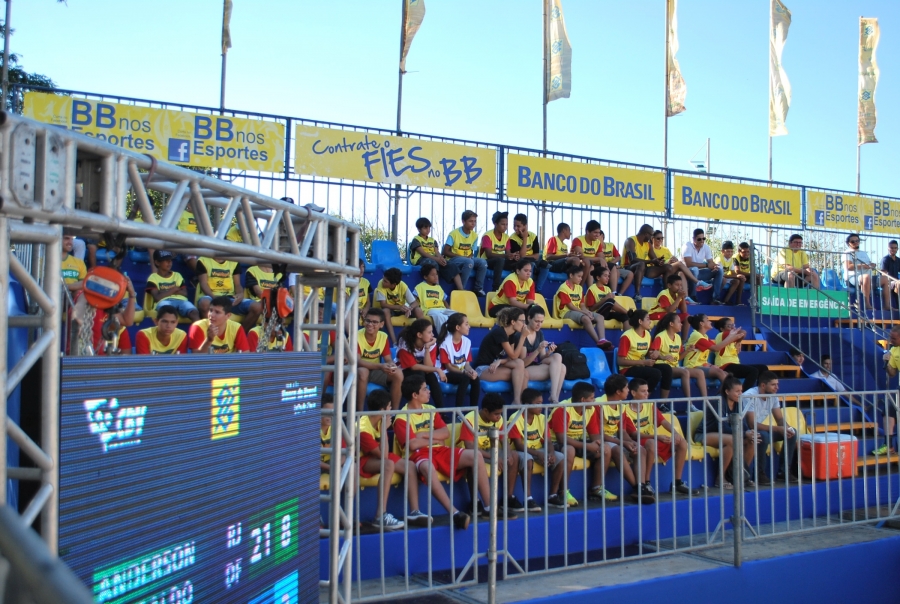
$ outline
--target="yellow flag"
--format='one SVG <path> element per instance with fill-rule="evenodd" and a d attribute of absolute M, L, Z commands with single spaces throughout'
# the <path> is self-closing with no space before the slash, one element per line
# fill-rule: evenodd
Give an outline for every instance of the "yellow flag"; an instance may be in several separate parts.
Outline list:
<path fill-rule="evenodd" d="M 769 105 L 770 109 L 769 124 L 769 136 L 776 136 L 787 135 L 786 120 L 791 100 L 791 86 L 782 65 L 782 55 L 791 22 L 791 13 L 780 0 L 771 0 L 770 65 Z"/>
<path fill-rule="evenodd" d="M 405 19 L 402 29 L 402 46 L 400 64 L 400 69 L 401 73 L 406 73 L 405 65 L 406 59 L 408 53 L 414 37 L 422 23 L 424 19 L 426 9 L 424 0 L 406 0 L 406 5 L 404 15 Z"/>
<path fill-rule="evenodd" d="M 571 89 L 571 66 L 572 50 L 567 33 L 561 4 L 561 0 L 550 0 L 550 15 L 548 31 L 549 40 L 545 42 L 549 49 L 549 74 L 545 74 L 547 85 L 547 102 L 562 98 L 569 98 Z"/>
<path fill-rule="evenodd" d="M 224 0 L 223 13 L 222 38 L 221 40 L 222 50 L 222 55 L 226 54 L 228 49 L 232 47 L 230 32 L 230 21 L 232 10 L 232 0 Z"/>
<path fill-rule="evenodd" d="M 677 0 L 667 0 L 668 22 L 669 26 L 667 56 L 668 67 L 667 92 L 668 103 L 666 109 L 666 116 L 673 116 L 685 111 L 686 85 L 681 73 L 679 64 L 676 57 L 679 46 L 677 34 Z"/>
<path fill-rule="evenodd" d="M 877 142 L 874 131 L 876 126 L 877 116 L 875 101 L 875 95 L 879 74 L 876 58 L 876 51 L 880 36 L 880 30 L 877 18 L 860 18 L 859 76 L 858 93 L 858 145 Z"/>

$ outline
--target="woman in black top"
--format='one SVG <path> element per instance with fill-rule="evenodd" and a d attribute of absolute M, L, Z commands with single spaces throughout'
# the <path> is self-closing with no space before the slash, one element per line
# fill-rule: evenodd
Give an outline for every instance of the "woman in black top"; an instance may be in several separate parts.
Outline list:
<path fill-rule="evenodd" d="M 525 365 L 528 380 L 540 381 L 551 380 L 550 402 L 554 404 L 558 403 L 566 372 L 566 368 L 563 364 L 561 355 L 555 352 L 557 344 L 546 341 L 541 328 L 545 317 L 545 311 L 540 305 L 534 304 L 526 312 L 526 325 L 522 332 L 513 335 L 514 342 L 524 341 L 523 348 L 520 355 Z"/>
<path fill-rule="evenodd" d="M 513 404 L 521 404 L 521 393 L 527 385 L 528 377 L 520 354 L 523 348 L 524 339 L 520 338 L 517 345 L 511 344 L 511 335 L 522 331 L 525 325 L 524 310 L 515 306 L 501 310 L 497 317 L 497 324 L 482 340 L 474 365 L 475 370 L 482 382 L 492 382 L 503 381 L 511 383 L 513 391 Z"/>
<path fill-rule="evenodd" d="M 741 399 L 743 392 L 741 381 L 733 376 L 728 376 L 721 387 L 722 399 L 718 410 L 713 408 L 713 403 L 707 402 L 704 411 L 704 421 L 699 425 L 694 437 L 695 441 L 720 450 L 719 462 L 724 474 L 724 489 L 729 490 L 733 488 L 732 481 L 733 472 L 730 468 L 733 456 L 733 441 L 734 437 L 729 419 L 729 414 L 735 412 L 741 412 Z M 751 429 L 745 418 L 742 419 L 744 460 L 745 466 L 749 467 L 752 463 L 757 443 L 760 438 L 756 431 Z M 747 473 L 744 485 L 751 489 L 755 484 Z M 721 417 L 721 435 L 720 432 L 720 422 Z"/>

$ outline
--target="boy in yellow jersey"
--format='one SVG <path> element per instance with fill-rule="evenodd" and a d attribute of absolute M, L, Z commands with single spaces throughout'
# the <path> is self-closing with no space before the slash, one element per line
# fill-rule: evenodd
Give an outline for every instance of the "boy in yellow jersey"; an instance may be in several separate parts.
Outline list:
<path fill-rule="evenodd" d="M 418 233 L 409 244 L 409 256 L 411 264 L 422 267 L 427 266 L 433 266 L 438 269 L 441 277 L 447 281 L 453 283 L 457 290 L 464 290 L 464 285 L 460 277 L 460 269 L 459 265 L 451 263 L 440 254 L 436 240 L 431 237 L 432 223 L 428 218 L 422 217 L 415 222 Z"/>
<path fill-rule="evenodd" d="M 364 328 L 359 330 L 357 338 L 358 350 L 357 391 L 357 410 L 361 412 L 369 383 L 388 388 L 391 394 L 392 408 L 398 410 L 401 398 L 402 373 L 393 362 L 387 336 L 381 329 L 384 325 L 384 315 L 380 309 L 370 308 L 365 317 Z"/>
<path fill-rule="evenodd" d="M 320 447 L 326 449 L 331 449 L 332 443 L 332 413 L 323 413 L 321 417 L 320 432 Z M 331 471 L 331 455 L 328 453 L 320 453 L 320 473 L 328 473 Z M 321 410 L 332 410 L 334 406 L 333 403 L 333 396 L 328 393 L 322 394 Z M 345 447 L 344 442 L 342 437 L 341 444 L 341 449 Z"/>
<path fill-rule="evenodd" d="M 87 269 L 85 263 L 81 260 L 75 257 L 72 253 L 74 246 L 74 237 L 69 235 L 63 235 L 61 273 L 67 289 L 71 292 L 76 292 L 82 290 L 87 274 Z"/>
<path fill-rule="evenodd" d="M 470 210 L 465 210 L 461 215 L 462 226 L 450 232 L 446 240 L 442 251 L 449 264 L 455 265 L 459 268 L 461 284 L 466 287 L 469 277 L 474 269 L 475 275 L 472 291 L 479 297 L 485 297 L 484 284 L 487 267 L 486 261 L 478 256 L 477 214 Z"/>
<path fill-rule="evenodd" d="M 544 410 L 536 405 L 543 405 L 543 395 L 540 391 L 526 387 L 521 396 L 523 406 L 528 406 L 515 423 L 518 434 L 511 438 L 516 448 L 523 456 L 524 463 L 520 463 L 520 473 L 524 472 L 524 484 L 527 506 L 532 510 L 533 499 L 530 495 L 533 469 L 533 464 L 538 462 L 544 469 L 552 472 L 548 486 L 547 506 L 556 508 L 575 507 L 580 504 L 569 491 L 562 492 L 562 480 L 565 471 L 567 485 L 573 468 L 575 453 L 574 448 L 567 445 L 564 453 L 554 449 Z"/>
<path fill-rule="evenodd" d="M 137 334 L 135 344 L 136 354 L 186 354 L 188 340 L 185 332 L 177 328 L 178 322 L 178 314 L 174 307 L 169 305 L 164 305 L 157 308 L 156 326 L 140 330 Z"/>
<path fill-rule="evenodd" d="M 624 245 L 625 262 L 622 264 L 634 273 L 633 281 L 635 292 L 634 300 L 639 309 L 642 301 L 641 291 L 643 277 L 652 278 L 662 277 L 664 281 L 674 272 L 674 268 L 670 265 L 663 263 L 656 255 L 651 241 L 654 230 L 650 224 L 643 224 L 637 234 L 628 238 Z M 624 294 L 624 289 L 619 291 Z"/>
<path fill-rule="evenodd" d="M 689 315 L 686 302 L 687 294 L 683 289 L 684 284 L 682 278 L 677 274 L 672 274 L 667 277 L 666 282 L 667 287 L 660 292 L 656 299 L 656 303 L 650 311 L 650 319 L 654 321 L 660 320 L 667 314 L 676 314 L 681 319 L 682 325 L 682 331 L 681 336 L 683 341 L 687 339 L 688 329 L 689 325 L 687 321 Z"/>
<path fill-rule="evenodd" d="M 494 428 L 501 432 L 504 428 L 503 408 L 504 402 L 502 395 L 495 393 L 488 393 L 483 398 L 479 410 L 470 412 L 465 415 L 465 422 L 461 425 L 458 444 L 461 443 L 466 450 L 475 450 L 477 436 L 477 448 L 486 465 L 491 462 L 490 440 L 487 434 L 489 429 Z M 507 479 L 506 491 L 507 497 L 505 504 L 500 503 L 500 507 L 506 507 L 507 513 L 525 511 L 525 506 L 514 494 L 516 481 L 519 473 L 520 457 L 515 448 L 509 447 L 505 448 L 501 438 L 498 448 L 499 455 L 498 464 Z M 508 439 L 522 438 L 515 424 L 509 431 Z M 534 499 L 529 499 L 529 512 L 540 512 L 541 508 L 535 504 Z M 525 490 L 527 495 L 528 489 L 526 485 Z"/>
<path fill-rule="evenodd" d="M 779 250 L 776 261 L 772 266 L 770 275 L 773 283 L 783 284 L 787 287 L 794 287 L 796 283 L 805 280 L 816 289 L 819 289 L 819 275 L 811 268 L 809 258 L 806 252 L 802 249 L 803 239 L 802 235 L 795 233 L 789 237 L 788 247 Z"/>
<path fill-rule="evenodd" d="M 632 271 L 621 266 L 621 255 L 614 243 L 605 241 L 605 234 L 603 230 L 599 231 L 600 250 L 606 260 L 607 266 L 610 272 L 610 281 L 612 289 L 618 287 L 618 291 L 624 293 L 633 282 L 634 275 Z M 596 278 L 601 267 L 597 267 L 594 271 L 594 277 Z"/>
<path fill-rule="evenodd" d="M 890 349 L 883 354 L 884 367 L 889 379 L 897 376 L 900 371 L 900 326 L 894 325 L 889 333 L 889 339 Z M 893 405 L 887 402 L 884 417 L 884 433 L 886 438 L 886 442 L 872 453 L 876 455 L 884 455 L 894 451 L 893 443 L 894 431 L 897 412 Z"/>
<path fill-rule="evenodd" d="M 275 274 L 273 270 L 272 265 L 267 263 L 262 263 L 256 266 L 252 266 L 247 269 L 245 276 L 245 280 L 246 286 L 245 291 L 253 301 L 260 301 L 264 291 L 272 289 L 278 285 L 282 278 L 282 273 Z"/>
<path fill-rule="evenodd" d="M 209 305 L 208 318 L 199 320 L 191 325 L 189 333 L 189 348 L 196 353 L 232 353 L 249 352 L 249 347 L 245 333 L 239 324 L 229 320 L 231 312 L 231 299 L 227 296 L 217 296 L 211 300 Z"/>
<path fill-rule="evenodd" d="M 527 259 L 518 260 L 515 266 L 515 271 L 504 279 L 499 289 L 490 296 L 487 310 L 490 317 L 495 317 L 505 308 L 512 306 L 526 310 L 535 302 L 535 284 L 531 277 L 532 271 L 532 262 Z"/>
<path fill-rule="evenodd" d="M 490 502 L 490 490 L 487 474 L 483 469 L 483 458 L 473 450 L 468 450 L 457 447 L 448 447 L 444 443 L 451 435 L 439 413 L 434 412 L 434 407 L 427 404 L 432 396 L 423 375 L 416 373 L 406 377 L 402 384 L 402 395 L 409 401 L 404 410 L 409 412 L 396 415 L 394 422 L 395 450 L 405 460 L 407 451 L 410 462 L 415 465 L 421 481 L 429 485 L 432 495 L 450 513 L 455 528 L 463 530 L 469 527 L 470 516 L 454 507 L 440 482 L 439 473 L 454 481 L 459 480 L 466 476 L 466 471 L 477 463 L 482 464 L 477 473 L 477 490 L 483 501 Z M 483 507 L 482 512 L 486 514 L 489 510 Z"/>
<path fill-rule="evenodd" d="M 514 216 L 513 227 L 513 233 L 509 238 L 507 245 L 508 251 L 519 255 L 519 259 L 526 259 L 532 262 L 532 272 L 536 289 L 541 290 L 549 275 L 548 264 L 542 257 L 541 247 L 537 235 L 528 230 L 528 216 L 521 213 Z M 505 268 L 512 271 L 516 261 L 508 260 Z"/>
<path fill-rule="evenodd" d="M 745 242 L 741 242 L 738 247 L 738 253 L 736 261 L 737 265 L 736 269 L 738 274 L 740 274 L 744 276 L 747 282 L 749 282 L 752 276 L 751 269 L 751 251 L 749 243 Z M 763 276 L 757 272 L 756 279 L 756 286 L 762 285 Z"/>
<path fill-rule="evenodd" d="M 174 258 L 174 254 L 166 250 L 154 250 L 153 255 L 153 261 L 157 271 L 148 277 L 144 296 L 150 296 L 154 302 L 153 306 L 168 306 L 173 308 L 178 312 L 179 316 L 188 318 L 193 322 L 199 320 L 200 316 L 198 309 L 187 300 L 187 288 L 181 274 L 172 270 L 172 265 Z"/>
<path fill-rule="evenodd" d="M 434 327 L 434 332 L 438 333 L 447 320 L 455 311 L 448 309 L 446 301 L 446 295 L 439 284 L 439 272 L 436 266 L 430 264 L 422 266 L 420 273 L 423 281 L 416 286 L 413 292 L 423 313 L 432 320 Z"/>
<path fill-rule="evenodd" d="M 559 223 L 556 228 L 558 234 L 548 240 L 543 252 L 543 259 L 549 264 L 548 272 L 565 273 L 568 265 L 573 264 L 582 265 L 581 259 L 571 253 L 566 242 L 571 236 L 571 228 L 569 224 L 565 223 Z"/>
<path fill-rule="evenodd" d="M 269 337 L 268 345 L 263 349 L 270 352 L 293 352 L 293 346 L 290 334 L 287 333 L 283 325 L 276 325 Z M 253 352 L 257 352 L 261 341 L 265 335 L 265 325 L 256 325 L 247 335 L 249 351 Z"/>
<path fill-rule="evenodd" d="M 628 385 L 633 402 L 625 405 L 623 419 L 624 429 L 633 440 L 639 441 L 639 447 L 635 460 L 635 468 L 638 481 L 642 480 L 640 490 L 641 497 L 655 497 L 655 492 L 650 482 L 650 473 L 658 458 L 666 462 L 671 458 L 673 447 L 675 452 L 674 481 L 671 489 L 674 493 L 699 495 L 699 490 L 692 490 L 682 479 L 687 453 L 687 442 L 674 428 L 653 402 L 647 402 L 649 390 L 646 380 L 635 378 Z M 669 436 L 658 433 L 658 427 L 669 431 Z"/>
<path fill-rule="evenodd" d="M 674 270 L 674 274 L 678 274 L 682 275 L 683 291 L 689 293 L 691 284 L 696 286 L 698 280 L 682 261 L 676 256 L 664 245 L 665 237 L 661 230 L 654 230 L 652 238 L 652 243 L 654 252 L 657 257 L 663 264 L 670 265 Z M 698 304 L 687 296 L 686 301 L 688 305 Z"/>
<path fill-rule="evenodd" d="M 585 290 L 585 307 L 591 312 L 600 314 L 606 320 L 615 320 L 624 324 L 628 319 L 627 310 L 616 301 L 616 296 L 609 287 L 610 273 L 609 268 L 601 267 L 595 270 L 596 280 L 592 285 Z"/>
<path fill-rule="evenodd" d="M 511 252 L 506 248 L 509 238 L 507 233 L 508 227 L 508 212 L 497 211 L 492 216 L 493 230 L 487 232 L 482 236 L 479 251 L 479 257 L 485 260 L 487 266 L 493 273 L 493 282 L 491 291 L 496 291 L 500 288 L 503 277 L 502 273 L 508 261 L 515 261 L 519 260 L 519 254 Z"/>
<path fill-rule="evenodd" d="M 383 272 L 383 277 L 376 288 L 374 294 L 374 308 L 384 309 L 385 318 L 387 325 L 387 330 L 392 342 L 396 345 L 397 341 L 391 317 L 414 317 L 418 319 L 424 318 L 424 314 L 415 296 L 409 288 L 402 280 L 402 274 L 398 268 L 389 268 Z"/>
<path fill-rule="evenodd" d="M 725 241 L 722 245 L 721 255 L 715 259 L 715 263 L 722 267 L 726 284 L 731 283 L 723 302 L 728 305 L 734 295 L 737 294 L 736 303 L 740 305 L 743 292 L 743 287 L 748 278 L 738 271 L 738 265 L 737 260 L 734 255 L 734 245 L 732 241 Z"/>
<path fill-rule="evenodd" d="M 245 292 L 240 279 L 237 262 L 204 257 L 200 257 L 197 262 L 195 270 L 198 276 L 198 293 L 201 294 L 197 301 L 200 316 L 206 316 L 210 306 L 210 301 L 217 296 L 227 296 L 231 299 L 233 313 L 244 315 L 243 325 L 246 330 L 252 328 L 256 323 L 262 310 L 261 304 L 245 296 Z"/>
<path fill-rule="evenodd" d="M 605 318 L 598 313 L 591 312 L 586 306 L 581 283 L 584 273 L 584 267 L 571 264 L 567 269 L 568 279 L 560 285 L 553 299 L 553 305 L 554 317 L 562 319 L 568 319 L 582 325 L 585 330 L 601 349 L 609 352 L 615 346 L 605 338 Z"/>
<path fill-rule="evenodd" d="M 593 282 L 595 269 L 599 267 L 607 267 L 607 263 L 605 255 L 602 250 L 600 239 L 602 231 L 599 223 L 595 220 L 589 220 L 585 227 L 585 235 L 577 237 L 573 240 L 571 253 L 576 257 L 580 259 L 585 270 L 584 281 L 585 287 L 589 287 Z"/>
<path fill-rule="evenodd" d="M 588 498 L 596 500 L 616 501 L 618 497 L 604 488 L 603 483 L 612 458 L 612 447 L 604 442 L 599 425 L 597 409 L 594 405 L 569 407 L 564 405 L 571 403 L 595 403 L 595 391 L 592 383 L 581 381 L 573 386 L 571 399 L 561 402 L 551 415 L 550 428 L 555 440 L 555 448 L 560 451 L 567 446 L 571 446 L 579 457 L 591 460 L 593 467 L 593 484 Z"/>
<path fill-rule="evenodd" d="M 628 397 L 628 379 L 621 375 L 616 374 L 609 376 L 603 386 L 605 394 L 596 402 L 605 404 L 597 405 L 600 410 L 604 441 L 608 443 L 611 447 L 612 460 L 620 469 L 624 479 L 632 488 L 630 497 L 632 501 L 648 504 L 654 503 L 655 499 L 639 496 L 639 489 L 631 464 L 638 452 L 639 445 L 626 433 L 622 420 L 625 404 Z"/>

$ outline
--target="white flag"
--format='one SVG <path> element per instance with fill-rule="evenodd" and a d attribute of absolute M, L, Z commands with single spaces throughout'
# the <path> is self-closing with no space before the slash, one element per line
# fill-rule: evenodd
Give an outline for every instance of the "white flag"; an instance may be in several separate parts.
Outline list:
<path fill-rule="evenodd" d="M 877 18 L 860 18 L 859 76 L 858 93 L 858 144 L 877 143 L 874 131 L 876 126 L 877 116 L 875 101 L 875 94 L 879 75 L 879 71 L 876 60 L 876 51 L 880 36 L 880 30 Z"/>
<path fill-rule="evenodd" d="M 562 98 L 569 98 L 571 89 L 571 63 L 572 51 L 565 26 L 564 17 L 560 0 L 550 0 L 550 15 L 548 33 L 549 41 L 545 41 L 549 49 L 549 74 L 545 74 L 547 89 L 547 102 Z"/>
<path fill-rule="evenodd" d="M 769 136 L 776 136 L 787 135 L 788 131 L 785 124 L 791 100 L 791 85 L 782 66 L 782 55 L 791 22 L 791 13 L 780 0 L 771 0 L 771 4 L 770 61 L 769 74 L 770 78 L 769 91 Z"/>
<path fill-rule="evenodd" d="M 400 69 L 401 73 L 406 73 L 405 64 L 406 58 L 414 37 L 422 23 L 425 15 L 425 4 L 424 0 L 406 0 L 405 21 L 402 28 L 402 46 L 400 64 Z"/>
<path fill-rule="evenodd" d="M 232 0 L 224 0 L 223 5 L 223 20 L 221 41 L 222 53 L 224 56 L 232 46 L 230 31 L 230 22 L 232 10 Z"/>
<path fill-rule="evenodd" d="M 679 46 L 677 34 L 677 0 L 667 0 L 668 22 L 669 23 L 667 57 L 668 66 L 667 95 L 668 103 L 666 109 L 666 117 L 676 115 L 687 110 L 684 104 L 686 97 L 686 85 L 681 73 L 679 64 L 676 57 Z"/>

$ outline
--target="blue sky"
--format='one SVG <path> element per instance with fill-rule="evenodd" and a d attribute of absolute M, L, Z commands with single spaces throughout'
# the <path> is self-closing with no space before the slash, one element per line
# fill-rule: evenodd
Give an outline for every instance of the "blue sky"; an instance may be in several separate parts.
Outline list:
<path fill-rule="evenodd" d="M 346 0 L 338 3 L 303 0 L 234 0 L 232 31 L 234 46 L 228 56 L 227 105 L 231 108 L 371 126 L 394 127 L 401 0 Z M 221 0 L 68 0 L 67 6 L 48 0 L 13 3 L 11 51 L 21 54 L 26 69 L 50 76 L 63 88 L 213 106 L 219 99 Z M 794 17 L 783 61 L 794 91 L 787 124 L 791 134 L 774 139 L 775 180 L 850 190 L 855 188 L 858 16 L 879 17 L 882 33 L 878 56 L 882 77 L 877 91 L 879 143 L 862 147 L 862 190 L 874 194 L 900 196 L 900 114 L 900 3 L 895 0 L 785 0 Z M 410 51 L 404 83 L 403 128 L 408 131 L 536 148 L 541 146 L 541 2 L 537 0 L 427 0 L 427 15 Z M 664 52 L 664 0 L 562 0 L 573 53 L 572 97 L 549 104 L 549 148 L 555 151 L 654 165 L 662 163 Z M 687 112 L 670 120 L 669 164 L 690 170 L 689 160 L 710 136 L 714 172 L 757 178 L 767 177 L 768 1 L 683 0 L 679 4 L 680 65 L 688 87 Z"/>

